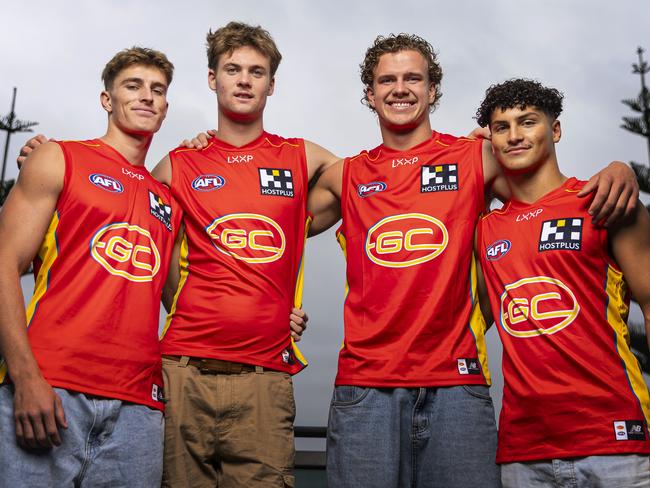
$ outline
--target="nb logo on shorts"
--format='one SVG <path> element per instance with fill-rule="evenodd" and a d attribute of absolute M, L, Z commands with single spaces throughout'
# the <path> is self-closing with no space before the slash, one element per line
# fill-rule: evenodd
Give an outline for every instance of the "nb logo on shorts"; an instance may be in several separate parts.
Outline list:
<path fill-rule="evenodd" d="M 250 213 L 230 214 L 216 219 L 206 227 L 206 231 L 217 250 L 234 258 L 251 264 L 268 263 L 278 260 L 282 257 L 286 246 L 285 236 L 280 226 L 273 220 L 263 215 Z"/>
<path fill-rule="evenodd" d="M 506 332 L 515 337 L 524 338 L 555 334 L 571 324 L 579 314 L 580 308 L 575 296 L 569 288 L 559 280 L 544 276 L 537 276 L 519 280 L 506 286 L 500 300 L 500 323 Z"/>
<path fill-rule="evenodd" d="M 448 231 L 441 221 L 429 215 L 417 213 L 410 213 L 391 216 L 384 218 L 368 230 L 365 246 L 366 254 L 371 261 L 381 266 L 398 268 L 417 265 L 434 259 L 444 251 L 448 243 Z"/>
<path fill-rule="evenodd" d="M 90 242 L 91 257 L 112 275 L 136 282 L 150 282 L 157 274 L 161 265 L 161 260 L 159 252 L 151 235 L 148 231 L 136 225 L 131 225 L 127 223 L 116 223 L 102 227 L 92 238 Z"/>

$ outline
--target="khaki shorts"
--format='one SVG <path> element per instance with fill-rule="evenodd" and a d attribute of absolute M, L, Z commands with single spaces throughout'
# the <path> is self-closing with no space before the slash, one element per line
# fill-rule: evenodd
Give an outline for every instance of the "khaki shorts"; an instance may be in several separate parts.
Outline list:
<path fill-rule="evenodd" d="M 206 487 L 248 488 L 259 487 L 293 487 L 294 442 L 293 429 L 295 410 L 292 380 L 290 374 L 258 368 L 254 371 L 235 374 L 220 374 L 202 373 L 197 367 L 163 357 L 163 370 L 167 402 L 165 408 L 165 439 L 162 487 L 178 488 L 185 487 L 199 488 Z"/>

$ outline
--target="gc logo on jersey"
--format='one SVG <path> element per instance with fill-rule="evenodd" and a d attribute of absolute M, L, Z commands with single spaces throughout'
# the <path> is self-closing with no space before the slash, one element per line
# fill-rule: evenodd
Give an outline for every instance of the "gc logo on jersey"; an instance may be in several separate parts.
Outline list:
<path fill-rule="evenodd" d="M 113 193 L 122 193 L 124 190 L 124 188 L 120 181 L 112 177 L 98 173 L 94 173 L 89 176 L 89 181 L 94 185 L 106 191 Z"/>
<path fill-rule="evenodd" d="M 226 183 L 224 178 L 218 175 L 210 174 L 205 174 L 197 177 L 193 180 L 191 185 L 194 190 L 199 191 L 206 192 L 216 190 L 222 188 Z"/>
<path fill-rule="evenodd" d="M 429 215 L 418 213 L 392 215 L 381 220 L 368 230 L 365 246 L 366 254 L 371 261 L 381 266 L 399 268 L 412 266 L 427 262 L 439 256 L 445 249 L 448 243 L 448 232 L 443 222 Z"/>
<path fill-rule="evenodd" d="M 171 206 L 163 202 L 162 198 L 149 190 L 150 213 L 153 216 L 165 225 L 166 228 L 171 231 L 171 213 L 172 211 Z"/>
<path fill-rule="evenodd" d="M 457 191 L 459 187 L 458 180 L 458 165 L 454 163 L 455 164 L 442 164 L 431 166 L 421 166 L 421 193 L 445 191 Z"/>
<path fill-rule="evenodd" d="M 575 296 L 569 288 L 559 280 L 544 276 L 536 276 L 519 280 L 506 286 L 500 300 L 500 323 L 504 330 L 513 336 L 523 338 L 555 334 L 572 323 L 578 315 L 580 308 Z"/>
<path fill-rule="evenodd" d="M 90 244 L 91 257 L 112 275 L 118 276 L 134 282 L 150 282 L 160 269 L 161 261 L 159 252 L 151 235 L 148 231 L 136 225 L 123 222 L 108 225 L 99 229 L 91 239 Z"/>
<path fill-rule="evenodd" d="M 499 240 L 487 247 L 486 252 L 486 259 L 490 261 L 495 261 L 501 258 L 509 251 L 511 247 L 511 242 L 506 239 L 504 240 Z"/>
<path fill-rule="evenodd" d="M 364 198 L 373 195 L 373 194 L 385 191 L 387 187 L 386 183 L 382 182 L 371 182 L 367 184 L 359 184 L 357 187 L 358 196 Z"/>
<path fill-rule="evenodd" d="M 581 248 L 581 243 L 583 224 L 583 218 L 565 218 L 561 219 L 556 219 L 548 220 L 543 222 L 540 236 L 538 249 L 540 252 L 551 250 L 568 250 L 579 251 Z"/>
<path fill-rule="evenodd" d="M 286 246 L 285 236 L 280 226 L 273 220 L 263 215 L 250 213 L 241 213 L 228 215 L 216 219 L 205 229 L 217 250 L 234 258 L 253 264 L 273 262 L 281 258 Z"/>
<path fill-rule="evenodd" d="M 291 170 L 286 169 L 266 168 L 259 168 L 260 186 L 262 195 L 269 195 L 290 197 L 293 198 L 294 194 L 294 189 Z"/>

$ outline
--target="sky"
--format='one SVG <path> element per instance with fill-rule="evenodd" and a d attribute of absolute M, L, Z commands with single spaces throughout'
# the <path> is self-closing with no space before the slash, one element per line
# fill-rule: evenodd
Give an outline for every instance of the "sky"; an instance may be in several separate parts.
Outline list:
<path fill-rule="evenodd" d="M 468 134 L 475 126 L 474 115 L 488 85 L 514 77 L 534 78 L 565 93 L 565 109 L 560 118 L 564 134 L 556 152 L 565 175 L 587 178 L 612 160 L 648 162 L 646 141 L 619 128 L 622 116 L 630 114 L 620 99 L 637 97 L 640 77 L 631 74 L 631 64 L 637 61 L 636 47 L 650 48 L 650 10 L 646 0 L 603 1 L 599 0 L 493 1 L 356 1 L 331 0 L 327 2 L 280 0 L 252 1 L 99 1 L 27 1 L 3 2 L 0 18 L 0 116 L 9 113 L 12 89 L 18 86 L 17 117 L 40 122 L 37 131 L 58 139 L 85 139 L 103 135 L 107 119 L 99 104 L 100 74 L 105 63 L 120 49 L 137 45 L 163 50 L 177 67 L 169 94 L 170 111 L 151 148 L 146 166 L 151 167 L 182 140 L 216 125 L 216 98 L 207 85 L 207 63 L 204 46 L 206 32 L 234 20 L 263 25 L 273 35 L 283 55 L 273 96 L 268 99 L 264 122 L 267 131 L 289 137 L 305 137 L 341 156 L 352 155 L 381 143 L 377 119 L 360 101 L 362 93 L 358 66 L 376 35 L 403 32 L 419 34 L 434 44 L 443 67 L 442 100 L 430 119 L 435 130 L 456 135 Z M 326 425 L 337 355 L 343 337 L 342 310 L 345 262 L 331 231 L 308 241 L 304 305 L 312 320 L 300 346 L 311 366 L 294 378 L 297 406 L 296 425 Z M 500 351 L 495 329 L 488 333 L 489 354 L 494 383 L 495 406 L 500 409 Z M 29 134 L 15 134 L 9 148 L 8 177 L 16 176 L 14 159 Z"/>

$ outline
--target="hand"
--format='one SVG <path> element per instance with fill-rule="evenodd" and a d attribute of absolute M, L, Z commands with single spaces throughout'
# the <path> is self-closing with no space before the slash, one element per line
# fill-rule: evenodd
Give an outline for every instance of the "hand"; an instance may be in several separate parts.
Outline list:
<path fill-rule="evenodd" d="M 605 223 L 606 227 L 616 222 L 631 216 L 635 210 L 639 195 L 639 188 L 634 171 L 626 163 L 615 161 L 592 177 L 579 193 L 577 197 L 586 197 L 590 192 L 596 191 L 593 201 L 589 209 L 589 213 L 592 217 L 592 223 L 597 224 L 606 219 Z"/>
<path fill-rule="evenodd" d="M 19 155 L 17 159 L 17 163 L 18 169 L 20 169 L 29 155 L 36 147 L 49 141 L 50 139 L 43 135 L 39 134 L 29 139 L 21 149 Z"/>
<path fill-rule="evenodd" d="M 182 141 L 180 145 L 192 149 L 202 149 L 206 148 L 209 144 L 209 140 L 211 137 L 215 137 L 217 132 L 213 129 L 209 129 L 206 133 L 201 133 L 197 134 L 197 136 L 190 140 L 186 139 Z"/>
<path fill-rule="evenodd" d="M 290 317 L 290 322 L 291 336 L 295 342 L 299 342 L 303 333 L 307 326 L 307 323 L 309 319 L 306 313 L 301 309 L 297 308 L 293 308 Z"/>
<path fill-rule="evenodd" d="M 477 127 L 471 131 L 467 136 L 468 138 L 477 139 L 485 139 L 489 140 L 491 139 L 491 135 L 490 131 L 488 127 Z"/>
<path fill-rule="evenodd" d="M 61 438 L 57 429 L 68 427 L 61 399 L 47 382 L 42 377 L 37 379 L 15 385 L 14 402 L 14 414 L 17 443 L 24 448 L 50 448 L 61 444 Z"/>

